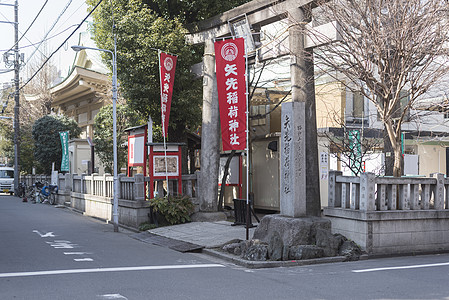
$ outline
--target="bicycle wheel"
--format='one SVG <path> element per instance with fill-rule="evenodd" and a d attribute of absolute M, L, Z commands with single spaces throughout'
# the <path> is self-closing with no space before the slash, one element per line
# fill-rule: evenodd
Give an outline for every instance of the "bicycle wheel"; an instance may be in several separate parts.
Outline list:
<path fill-rule="evenodd" d="M 56 202 L 55 195 L 54 193 L 50 193 L 49 198 L 49 203 L 50 205 L 54 205 Z"/>

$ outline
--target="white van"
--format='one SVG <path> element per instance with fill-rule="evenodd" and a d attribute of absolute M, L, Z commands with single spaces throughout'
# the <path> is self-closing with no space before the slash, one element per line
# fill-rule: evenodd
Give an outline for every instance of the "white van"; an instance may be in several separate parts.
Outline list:
<path fill-rule="evenodd" d="M 0 192 L 6 193 L 10 193 L 12 196 L 14 192 L 14 168 L 10 167 L 0 167 Z"/>

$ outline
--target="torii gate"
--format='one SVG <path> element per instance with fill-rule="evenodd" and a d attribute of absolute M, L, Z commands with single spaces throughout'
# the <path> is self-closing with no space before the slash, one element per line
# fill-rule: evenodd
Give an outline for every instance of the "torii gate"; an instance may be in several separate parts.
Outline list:
<path fill-rule="evenodd" d="M 218 99 L 216 85 L 214 49 L 214 38 L 226 37 L 231 35 L 227 21 L 245 15 L 252 26 L 263 26 L 287 18 L 289 23 L 288 35 L 291 64 L 290 65 L 292 102 L 282 104 L 281 175 L 281 186 L 280 205 L 281 215 L 293 217 L 312 216 L 320 216 L 321 212 L 320 202 L 318 156 L 314 77 L 314 67 L 312 59 L 305 59 L 306 55 L 313 58 L 313 52 L 311 48 L 306 46 L 306 39 L 304 35 L 305 24 L 310 22 L 307 11 L 317 5 L 315 0 L 269 0 L 263 1 L 255 0 L 223 13 L 208 20 L 199 23 L 198 31 L 187 36 L 187 41 L 192 44 L 205 44 L 203 63 L 203 100 L 200 191 L 200 211 L 205 213 L 210 212 L 217 212 L 217 207 L 220 133 Z"/>

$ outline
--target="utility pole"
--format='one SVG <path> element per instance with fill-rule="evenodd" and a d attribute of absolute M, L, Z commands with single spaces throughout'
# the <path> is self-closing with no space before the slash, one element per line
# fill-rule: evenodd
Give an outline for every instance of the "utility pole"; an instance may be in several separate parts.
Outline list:
<path fill-rule="evenodd" d="M 0 3 L 0 5 L 7 6 L 14 6 L 14 22 L 0 21 L 0 23 L 5 23 L 14 24 L 14 46 L 3 55 L 4 62 L 7 67 L 14 66 L 14 85 L 15 89 L 14 96 L 15 103 L 14 110 L 14 119 L 13 123 L 14 133 L 14 170 L 15 168 L 14 177 L 14 193 L 16 193 L 19 184 L 20 166 L 19 168 L 20 137 L 19 110 L 20 106 L 19 97 L 19 75 L 21 64 L 24 58 L 19 52 L 18 37 L 18 0 L 15 0 L 15 4 Z M 14 58 L 11 63 L 10 59 L 11 54 Z"/>
<path fill-rule="evenodd" d="M 15 91 L 14 122 L 14 153 L 15 157 L 14 162 L 14 193 L 16 194 L 19 184 L 20 168 L 19 163 L 20 143 L 19 110 L 20 106 L 19 97 L 19 81 L 20 61 L 20 57 L 18 43 L 18 0 L 15 0 L 14 12 L 15 14 L 15 21 L 14 25 L 15 29 L 15 35 L 14 44 L 15 42 L 14 51 L 14 70 L 15 74 L 14 79 L 15 87 Z"/>

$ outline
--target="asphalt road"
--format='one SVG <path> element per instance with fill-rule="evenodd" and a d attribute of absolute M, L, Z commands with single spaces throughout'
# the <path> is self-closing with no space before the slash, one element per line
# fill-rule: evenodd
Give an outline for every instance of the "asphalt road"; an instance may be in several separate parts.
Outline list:
<path fill-rule="evenodd" d="M 112 225 L 75 213 L 70 210 L 43 204 L 22 203 L 19 198 L 0 195 L 0 299 L 449 299 L 449 255 L 437 255 L 376 259 L 363 261 L 298 267 L 249 270 L 202 254 L 181 253 L 165 248 L 144 243 L 129 237 L 134 233 L 123 231 L 114 234 Z"/>

